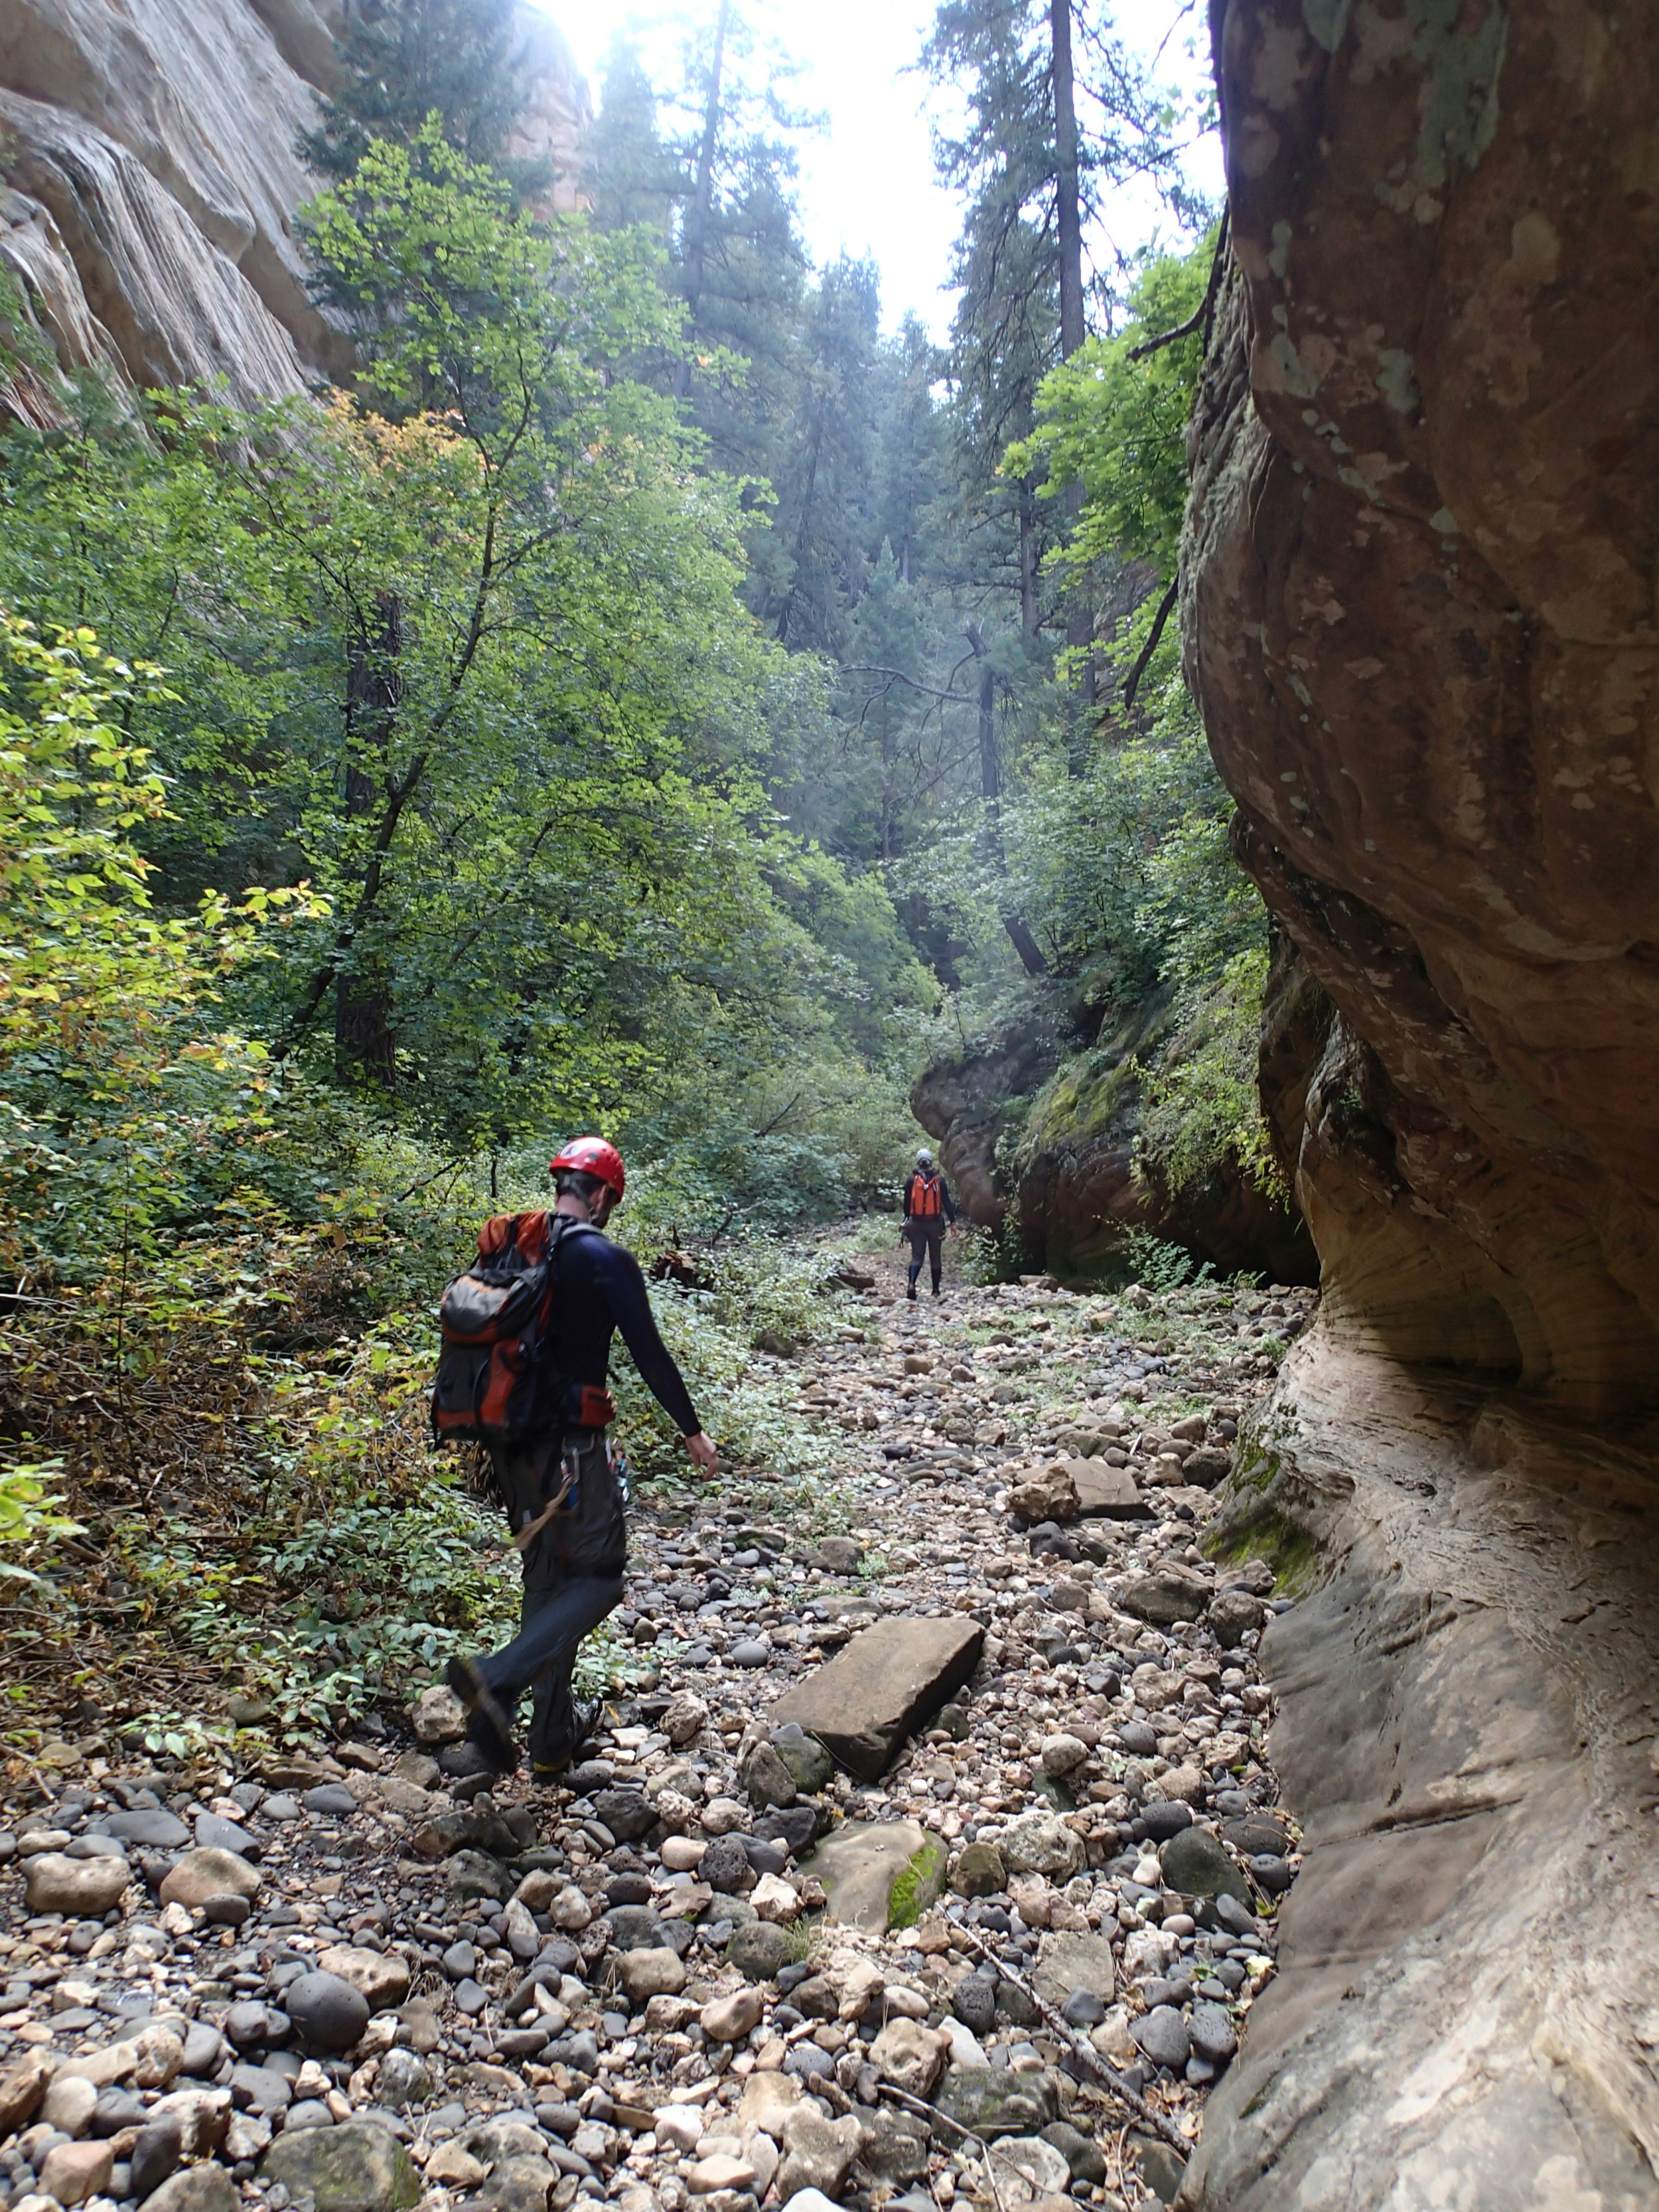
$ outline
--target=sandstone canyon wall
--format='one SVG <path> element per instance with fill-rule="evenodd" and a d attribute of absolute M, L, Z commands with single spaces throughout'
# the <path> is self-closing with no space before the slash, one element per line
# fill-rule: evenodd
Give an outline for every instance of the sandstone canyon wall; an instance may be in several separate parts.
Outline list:
<path fill-rule="evenodd" d="M 1239 803 L 1242 857 L 1337 1012 L 1297 1133 L 1299 1189 L 1324 1261 L 1328 1326 L 1394 1354 L 1477 1363 L 1592 1413 L 1652 1404 L 1659 1387 L 1659 612 L 1655 600 L 1659 447 L 1659 167 L 1652 10 L 1603 14 L 1577 0 L 1437 8 L 1423 0 L 1255 0 L 1223 9 L 1218 33 L 1237 283 L 1200 401 L 1183 606 L 1189 669 L 1218 764 Z"/>
<path fill-rule="evenodd" d="M 312 380 L 349 374 L 349 352 L 310 300 L 290 219 L 318 186 L 294 151 L 331 70 L 337 0 L 0 0 L 0 264 L 21 285 L 28 310 L 64 368 L 102 368 L 131 386 L 216 386 L 234 404 L 301 392 Z M 510 151 L 554 163 L 553 206 L 579 204 L 580 140 L 587 116 L 587 94 L 560 33 L 539 10 L 522 10 L 526 102 Z M 51 394 L 40 388 L 14 391 L 9 404 L 36 419 L 51 413 Z"/>
<path fill-rule="evenodd" d="M 1223 1273 L 1258 1272 L 1276 1284 L 1306 1284 L 1316 1279 L 1316 1261 L 1306 1229 L 1291 1206 L 1257 1188 L 1230 1156 L 1176 1189 L 1142 1146 L 1147 1077 L 1178 1062 L 1187 1042 L 1168 988 L 1135 1005 L 1089 1010 L 1058 994 L 957 1055 L 933 1061 L 915 1081 L 909 1097 L 912 1112 L 935 1139 L 960 1207 L 980 1227 L 1012 1231 L 1022 1262 L 1086 1284 L 1125 1265 L 1124 1232 L 1141 1231 L 1182 1246 Z"/>
<path fill-rule="evenodd" d="M 1214 2101 L 1180 2203 L 1210 2212 L 1659 2206 L 1659 1828 L 1656 1828 L 1659 1555 L 1659 15 L 1566 0 L 1212 0 L 1234 255 L 1194 425 L 1182 610 L 1188 675 L 1238 811 L 1236 846 L 1289 940 L 1262 1043 L 1263 1091 L 1323 1264 L 1321 1324 L 1293 1352 L 1226 1509 L 1222 1543 L 1277 1552 L 1306 1593 L 1266 1641 L 1281 1702 L 1273 1748 L 1309 1848 L 1284 1918 L 1281 1980 L 1253 2016 L 1243 2061 Z"/>

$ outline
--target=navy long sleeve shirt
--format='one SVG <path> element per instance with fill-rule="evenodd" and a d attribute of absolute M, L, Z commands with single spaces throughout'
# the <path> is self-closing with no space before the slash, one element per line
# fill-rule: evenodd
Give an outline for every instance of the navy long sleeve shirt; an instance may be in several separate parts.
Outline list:
<path fill-rule="evenodd" d="M 677 1364 L 662 1340 L 652 1313 L 643 1275 L 633 1255 L 586 1224 L 561 1237 L 555 1262 L 559 1291 L 559 1365 L 574 1384 L 605 1387 L 612 1333 L 619 1330 L 641 1377 L 684 1437 L 698 1433 L 702 1425 Z"/>

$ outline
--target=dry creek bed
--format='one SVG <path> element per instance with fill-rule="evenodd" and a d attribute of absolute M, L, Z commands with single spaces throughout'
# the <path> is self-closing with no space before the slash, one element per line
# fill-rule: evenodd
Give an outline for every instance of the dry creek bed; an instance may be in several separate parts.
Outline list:
<path fill-rule="evenodd" d="M 580 2197 L 647 2212 L 945 2207 L 958 2200 L 1003 2212 L 1165 2202 L 1273 1962 L 1273 1911 L 1298 1863 L 1261 1743 L 1270 1710 L 1254 1654 L 1276 1596 L 1261 1561 L 1212 1565 L 1200 1542 L 1239 1424 L 1310 1310 L 1306 1291 L 1073 1297 L 1039 1280 L 907 1304 L 881 1268 L 862 1326 L 794 1358 L 756 1357 L 823 1437 L 832 1482 L 781 1485 L 752 1472 L 637 1507 L 622 1632 L 644 1663 L 564 1789 L 540 1792 L 480 1773 L 446 1692 L 426 1692 L 405 1735 L 362 1736 L 310 1759 L 271 1758 L 213 1776 L 90 1758 L 9 1808 L 0 1849 L 0 2205 L 15 2212 L 234 2212 L 238 2205 L 335 2212 L 564 2212 Z M 874 1621 L 946 1615 L 983 1629 L 976 1669 L 873 1782 L 840 1771 L 768 1710 Z M 1137 2114 L 1102 2079 L 1101 2059 L 1139 2096 Z"/>

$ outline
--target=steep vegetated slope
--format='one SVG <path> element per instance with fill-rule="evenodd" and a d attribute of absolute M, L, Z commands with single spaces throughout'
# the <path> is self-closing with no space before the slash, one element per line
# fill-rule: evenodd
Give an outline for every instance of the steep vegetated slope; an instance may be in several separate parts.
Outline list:
<path fill-rule="evenodd" d="M 1234 842 L 1293 951 L 1276 966 L 1261 1056 L 1268 1108 L 1323 1263 L 1322 1322 L 1292 1357 L 1231 1511 L 1234 1536 L 1317 1545 L 1323 1589 L 1267 1638 L 1285 1706 L 1276 1744 L 1312 1847 L 1286 1923 L 1286 1972 L 1182 2201 L 1212 2208 L 1581 2201 L 1632 2207 L 1659 2202 L 1652 1941 L 1632 1905 L 1651 1881 L 1659 1278 L 1656 1244 L 1655 698 L 1659 224 L 1651 125 L 1659 55 L 1652 16 L 1584 4 L 1384 9 L 1237 0 L 1214 9 L 1234 252 L 1194 422 L 1182 608 L 1188 667 L 1218 763 L 1240 806 Z"/>

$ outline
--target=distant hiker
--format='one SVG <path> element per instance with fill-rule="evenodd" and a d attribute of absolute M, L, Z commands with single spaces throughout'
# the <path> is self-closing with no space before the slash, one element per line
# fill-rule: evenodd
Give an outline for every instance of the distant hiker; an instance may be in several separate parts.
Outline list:
<path fill-rule="evenodd" d="M 491 1218 L 478 1237 L 478 1261 L 448 1288 L 441 1313 L 446 1342 L 432 1408 L 437 1434 L 485 1443 L 524 1566 L 521 1626 L 518 1638 L 496 1653 L 450 1661 L 445 1676 L 469 1712 L 469 1737 L 498 1771 L 518 1766 L 514 1714 L 523 1691 L 535 1691 L 529 1749 L 535 1778 L 549 1779 L 568 1765 L 599 1717 L 599 1700 L 580 1706 L 572 1698 L 571 1675 L 579 1643 L 622 1599 L 626 1548 L 624 1498 L 605 1432 L 617 1411 L 606 1387 L 611 1333 L 619 1328 L 642 1377 L 681 1431 L 693 1464 L 708 1476 L 718 1463 L 678 1368 L 659 1334 L 636 1261 L 600 1233 L 624 1193 L 625 1167 L 618 1151 L 603 1139 L 584 1136 L 565 1146 L 550 1164 L 557 1194 L 554 1210 Z"/>
<path fill-rule="evenodd" d="M 915 1152 L 915 1169 L 905 1184 L 903 1196 L 904 1224 L 901 1235 L 910 1242 L 911 1252 L 908 1279 L 908 1298 L 916 1300 L 918 1279 L 925 1255 L 930 1263 L 933 1295 L 941 1294 L 942 1248 L 946 1225 L 956 1224 L 955 1208 L 943 1177 L 935 1166 L 930 1148 L 923 1146 Z"/>

